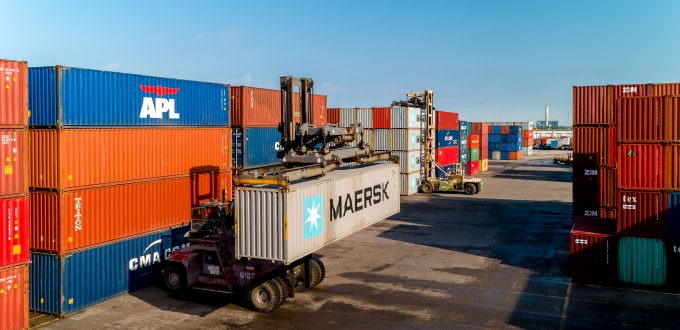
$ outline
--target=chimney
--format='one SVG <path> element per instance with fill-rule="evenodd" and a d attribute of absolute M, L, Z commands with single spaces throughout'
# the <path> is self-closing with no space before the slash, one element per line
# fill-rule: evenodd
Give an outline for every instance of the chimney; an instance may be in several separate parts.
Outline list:
<path fill-rule="evenodd" d="M 545 123 L 546 127 L 550 128 L 549 119 L 549 107 L 547 104 L 545 107 Z"/>

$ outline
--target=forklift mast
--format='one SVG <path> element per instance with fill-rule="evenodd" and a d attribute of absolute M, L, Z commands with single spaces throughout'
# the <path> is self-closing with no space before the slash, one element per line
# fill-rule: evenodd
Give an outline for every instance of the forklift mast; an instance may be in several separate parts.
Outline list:
<path fill-rule="evenodd" d="M 307 124 L 314 127 L 314 116 L 312 115 L 313 101 L 313 87 L 314 81 L 310 78 L 299 78 L 288 76 L 280 77 L 281 86 L 282 108 L 282 121 L 281 126 L 282 139 L 281 143 L 284 153 L 296 148 L 299 141 L 297 134 L 297 123 L 295 123 L 295 93 L 298 92 L 300 96 L 300 125 Z"/>

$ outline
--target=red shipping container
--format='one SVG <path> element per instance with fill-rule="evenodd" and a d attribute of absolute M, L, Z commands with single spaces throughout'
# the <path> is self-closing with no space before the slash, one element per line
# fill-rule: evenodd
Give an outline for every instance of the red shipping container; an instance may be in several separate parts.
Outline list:
<path fill-rule="evenodd" d="M 505 125 L 501 126 L 501 134 L 505 135 L 510 134 L 510 130 L 509 126 Z"/>
<path fill-rule="evenodd" d="M 517 152 L 510 151 L 512 152 L 508 152 L 508 159 L 511 160 L 521 160 L 522 158 L 522 151 L 515 151 Z"/>
<path fill-rule="evenodd" d="M 579 125 L 604 124 L 606 125 L 614 123 L 614 112 L 616 104 L 616 100 L 622 97 L 646 96 L 646 85 L 636 84 L 634 85 L 596 86 L 574 86 L 573 91 L 573 109 L 574 115 L 573 125 Z"/>
<path fill-rule="evenodd" d="M 327 115 L 328 123 L 331 124 L 338 125 L 340 122 L 340 108 L 328 108 L 327 111 Z"/>
<path fill-rule="evenodd" d="M 617 232 L 620 235 L 659 238 L 666 237 L 668 223 L 667 214 L 667 197 L 663 192 L 657 191 L 646 191 L 620 190 L 618 193 Z"/>
<path fill-rule="evenodd" d="M 162 177 L 170 177 L 198 172 L 230 170 L 231 166 L 231 130 L 226 128 L 111 128 L 109 129 L 74 129 L 56 130 L 50 129 L 30 130 L 30 166 L 31 176 L 30 187 L 37 188 L 68 189 L 96 185 L 138 181 Z"/>
<path fill-rule="evenodd" d="M 28 152 L 27 129 L 0 129 L 0 159 L 2 166 L 0 169 L 0 198 L 24 194 L 28 193 Z"/>
<path fill-rule="evenodd" d="M 482 122 L 480 126 L 481 126 L 480 133 L 480 134 L 484 135 L 488 135 L 490 132 L 489 128 L 489 124 L 485 122 Z"/>
<path fill-rule="evenodd" d="M 618 188 L 649 189 L 660 189 L 664 187 L 663 172 L 663 152 L 661 145 L 627 144 L 618 145 L 617 169 L 618 183 Z"/>
<path fill-rule="evenodd" d="M 469 175 L 473 175 L 478 174 L 480 169 L 479 166 L 479 161 L 471 161 L 467 163 L 467 174 Z"/>
<path fill-rule="evenodd" d="M 664 162 L 665 184 L 666 189 L 676 190 L 680 190 L 680 145 L 676 144 L 664 146 Z"/>
<path fill-rule="evenodd" d="M 281 107 L 281 90 L 266 89 L 244 86 L 230 86 L 231 97 L 230 108 L 231 121 L 232 125 L 244 128 L 249 127 L 278 127 L 282 120 Z M 324 95 L 313 95 L 312 108 L 315 125 L 322 125 L 327 122 L 326 117 L 327 97 Z M 300 113 L 297 107 L 299 103 L 299 94 L 296 93 L 294 116 L 296 122 L 300 122 Z"/>
<path fill-rule="evenodd" d="M 680 140 L 680 109 L 679 98 L 675 97 L 637 97 L 633 98 L 622 98 L 617 101 L 617 112 L 618 142 L 630 143 L 643 142 L 676 142 Z"/>
<path fill-rule="evenodd" d="M 391 128 L 391 114 L 392 112 L 391 107 L 372 107 L 373 125 L 373 129 L 387 129 Z"/>
<path fill-rule="evenodd" d="M 573 173 L 573 198 L 574 202 L 573 207 L 581 212 L 575 213 L 581 216 L 600 217 L 598 213 L 598 208 L 612 208 L 616 207 L 615 190 L 615 170 L 611 168 L 601 167 L 574 166 Z"/>
<path fill-rule="evenodd" d="M 480 137 L 480 148 L 483 149 L 488 149 L 488 134 L 481 134 Z"/>
<path fill-rule="evenodd" d="M 522 131 L 523 139 L 529 139 L 529 140 L 533 139 L 533 131 L 531 130 L 524 130 Z"/>
<path fill-rule="evenodd" d="M 617 264 L 618 256 L 617 249 L 618 245 L 617 238 L 614 231 L 615 227 L 615 221 L 610 219 L 597 219 L 576 217 L 570 235 L 571 275 L 577 279 L 599 279 L 606 280 L 614 278 L 617 270 Z"/>
<path fill-rule="evenodd" d="M 522 142 L 522 146 L 524 147 L 528 147 L 532 146 L 532 142 L 534 142 L 530 139 L 523 139 Z"/>
<path fill-rule="evenodd" d="M 2 78 L 0 81 L 0 127 L 7 128 L 23 128 L 27 127 L 28 115 L 28 73 L 27 62 L 23 61 L 13 61 L 0 59 L 0 73 Z"/>
<path fill-rule="evenodd" d="M 649 84 L 647 87 L 647 96 L 676 96 L 680 95 L 680 83 L 661 83 L 657 84 Z"/>
<path fill-rule="evenodd" d="M 459 130 L 459 115 L 458 113 L 443 111 L 436 111 L 436 130 Z"/>
<path fill-rule="evenodd" d="M 607 166 L 614 167 L 616 162 L 615 151 L 616 153 L 615 133 L 616 131 L 614 127 L 573 127 L 573 154 L 575 166 Z"/>
<path fill-rule="evenodd" d="M 22 197 L 0 199 L 0 236 L 3 240 L 0 244 L 0 267 L 28 262 L 29 258 L 29 199 L 26 195 Z"/>
<path fill-rule="evenodd" d="M 476 149 L 480 148 L 480 135 L 476 134 L 470 134 L 472 135 L 468 135 L 468 149 Z"/>
<path fill-rule="evenodd" d="M 447 147 L 445 148 L 440 148 L 436 149 L 435 161 L 442 166 L 448 166 L 453 164 L 459 162 L 459 147 Z"/>
<path fill-rule="evenodd" d="M 0 269 L 0 329 L 29 329 L 29 266 L 25 264 L 19 266 L 9 267 Z"/>
<path fill-rule="evenodd" d="M 474 134 L 478 135 L 481 134 L 481 123 L 477 122 L 471 122 L 470 125 L 470 134 Z"/>

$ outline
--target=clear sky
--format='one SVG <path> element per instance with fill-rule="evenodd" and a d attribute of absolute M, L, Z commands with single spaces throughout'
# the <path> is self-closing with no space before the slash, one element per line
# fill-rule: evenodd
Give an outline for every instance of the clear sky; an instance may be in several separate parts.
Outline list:
<path fill-rule="evenodd" d="M 548 1 L 368 1 L 115 1 L 0 1 L 1 58 L 28 60 L 31 66 L 64 65 L 208 81 L 277 88 L 279 75 L 309 76 L 315 80 L 316 92 L 329 95 L 329 106 L 344 107 L 383 106 L 411 91 L 435 90 L 435 107 L 461 113 L 463 119 L 493 121 L 542 119 L 544 105 L 550 105 L 552 118 L 571 124 L 572 85 L 583 85 L 680 81 L 680 1 Z"/>

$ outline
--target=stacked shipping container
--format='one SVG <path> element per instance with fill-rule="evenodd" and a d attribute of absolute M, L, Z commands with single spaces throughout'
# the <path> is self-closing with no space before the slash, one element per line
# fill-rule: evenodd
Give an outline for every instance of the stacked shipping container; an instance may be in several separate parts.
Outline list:
<path fill-rule="evenodd" d="M 190 208 L 199 202 L 215 198 L 231 199 L 231 132 L 229 128 L 229 88 L 225 85 L 56 66 L 30 69 L 29 92 L 30 116 L 31 260 L 31 309 L 61 315 L 73 312 L 110 297 L 142 286 L 165 255 L 153 251 L 156 239 L 171 235 L 166 233 L 173 228 L 182 228 L 190 219 Z M 94 258 L 109 265 L 94 264 Z M 187 229 L 179 229 L 182 235 Z"/>
<path fill-rule="evenodd" d="M 470 157 L 467 168 L 467 171 L 470 175 L 488 171 L 489 139 L 489 123 L 479 122 L 477 123 L 470 123 L 471 134 L 469 135 L 468 142 L 469 153 Z"/>
<path fill-rule="evenodd" d="M 523 156 L 530 156 L 533 152 L 533 133 L 534 125 L 532 121 L 515 121 L 511 122 L 490 122 L 489 125 L 492 126 L 520 126 L 522 134 L 521 135 L 521 150 Z M 492 134 L 492 132 L 489 133 Z"/>
<path fill-rule="evenodd" d="M 523 154 L 522 150 L 523 132 L 522 126 L 495 125 L 495 123 L 489 126 L 489 139 L 488 150 L 491 155 L 491 159 L 498 160 L 517 160 L 521 159 Z"/>
<path fill-rule="evenodd" d="M 28 109 L 28 70 L 26 62 L 4 60 L 0 59 L 0 120 L 0 160 L 2 164 L 0 171 L 0 236 L 3 240 L 0 244 L 0 329 L 28 329 L 28 296 L 29 226 L 28 169 L 28 140 L 27 131 Z"/>
<path fill-rule="evenodd" d="M 460 155 L 460 125 L 458 113 L 442 111 L 436 111 L 436 155 L 435 159 L 446 171 L 450 171 L 453 164 L 461 162 Z M 437 177 L 444 177 L 446 174 L 437 169 Z"/>

